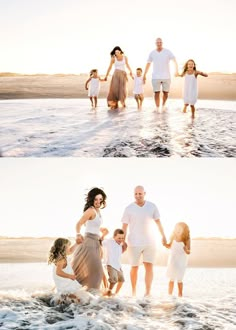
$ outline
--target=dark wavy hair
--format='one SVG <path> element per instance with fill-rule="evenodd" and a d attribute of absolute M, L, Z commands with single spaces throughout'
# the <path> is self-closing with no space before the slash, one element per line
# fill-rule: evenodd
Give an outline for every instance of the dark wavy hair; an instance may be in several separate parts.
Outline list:
<path fill-rule="evenodd" d="M 51 248 L 49 253 L 48 264 L 54 263 L 55 265 L 59 260 L 63 259 L 66 259 L 66 247 L 70 242 L 68 239 L 64 238 L 59 238 L 55 240 L 53 245 Z"/>
<path fill-rule="evenodd" d="M 96 196 L 100 194 L 102 195 L 103 199 L 103 201 L 101 203 L 101 208 L 105 208 L 106 206 L 106 199 L 107 197 L 105 193 L 102 189 L 95 187 L 96 188 L 92 188 L 88 193 L 85 199 L 86 202 L 83 210 L 84 212 L 89 208 L 92 206 L 94 206 L 94 201 Z"/>
<path fill-rule="evenodd" d="M 117 47 L 114 47 L 112 51 L 110 53 L 111 57 L 115 55 L 115 51 L 118 50 L 122 53 L 120 54 L 124 54 L 124 53 L 120 47 L 119 46 L 115 46 Z"/>

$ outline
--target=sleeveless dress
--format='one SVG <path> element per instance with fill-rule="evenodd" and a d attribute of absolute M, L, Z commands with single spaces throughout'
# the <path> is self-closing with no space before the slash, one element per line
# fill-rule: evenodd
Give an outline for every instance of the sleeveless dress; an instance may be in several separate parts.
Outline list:
<path fill-rule="evenodd" d="M 79 290 L 81 289 L 81 285 L 75 280 L 74 281 L 68 278 L 64 278 L 56 274 L 56 267 L 54 264 L 53 269 L 53 278 L 56 288 L 56 292 L 59 294 L 71 294 L 75 293 Z M 64 272 L 70 274 L 74 274 L 74 273 L 71 266 L 69 262 L 67 262 L 67 266 L 63 269 Z"/>
<path fill-rule="evenodd" d="M 122 57 L 124 58 L 120 61 L 118 61 L 115 56 L 115 62 L 114 64 L 115 70 L 113 74 L 107 99 L 108 105 L 109 106 L 113 107 L 114 103 L 117 107 L 119 100 L 124 106 L 127 95 L 127 75 L 125 69 L 125 56 Z"/>
<path fill-rule="evenodd" d="M 88 96 L 91 97 L 98 96 L 99 92 L 100 84 L 99 78 L 92 78 L 89 85 Z"/>
<path fill-rule="evenodd" d="M 83 286 L 85 286 L 89 289 L 99 289 L 100 287 L 103 275 L 103 269 L 101 259 L 101 246 L 99 241 L 99 237 L 100 227 L 102 223 L 102 219 L 100 215 L 96 211 L 96 217 L 92 220 L 88 220 L 86 223 L 85 237 L 84 240 L 77 248 L 74 252 L 71 264 L 73 269 L 76 276 L 77 281 Z"/>
<path fill-rule="evenodd" d="M 174 281 L 178 281 L 181 282 L 184 276 L 185 271 L 187 266 L 187 255 L 184 250 L 184 243 L 173 240 L 170 250 L 170 254 L 168 259 L 167 270 L 167 276 L 170 280 Z"/>
<path fill-rule="evenodd" d="M 195 74 L 188 74 L 186 73 L 184 77 L 185 77 L 184 82 L 184 104 L 194 105 L 197 101 L 197 93 L 198 95 L 197 86 L 197 79 L 195 76 Z"/>

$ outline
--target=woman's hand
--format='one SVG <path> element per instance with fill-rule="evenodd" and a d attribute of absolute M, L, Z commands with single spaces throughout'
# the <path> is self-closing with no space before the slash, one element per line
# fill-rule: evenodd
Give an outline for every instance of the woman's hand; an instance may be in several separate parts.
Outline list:
<path fill-rule="evenodd" d="M 81 244 L 84 240 L 84 238 L 79 232 L 76 236 L 76 242 L 77 244 Z"/>

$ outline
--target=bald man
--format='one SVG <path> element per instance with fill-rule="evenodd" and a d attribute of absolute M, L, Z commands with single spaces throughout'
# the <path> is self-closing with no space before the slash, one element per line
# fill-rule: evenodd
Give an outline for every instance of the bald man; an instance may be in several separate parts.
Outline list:
<path fill-rule="evenodd" d="M 145 285 L 146 287 L 145 296 L 150 295 L 153 276 L 153 265 L 156 261 L 156 241 L 155 222 L 162 237 L 162 245 L 166 244 L 166 238 L 161 224 L 159 211 L 154 203 L 145 200 L 146 193 L 143 186 L 137 186 L 134 190 L 134 195 L 135 201 L 126 207 L 122 219 L 123 226 L 122 228 L 127 238 L 129 260 L 131 265 L 130 277 L 132 288 L 132 295 L 136 296 L 136 287 L 138 275 L 138 271 L 141 255 L 143 258 L 143 262 L 145 269 Z"/>
<path fill-rule="evenodd" d="M 176 61 L 175 57 L 171 51 L 163 47 L 163 42 L 161 38 L 156 38 L 156 49 L 152 51 L 149 55 L 147 63 L 145 69 L 143 77 L 144 84 L 145 82 L 147 73 L 150 67 L 151 63 L 153 63 L 152 83 L 154 95 L 154 98 L 157 110 L 159 110 L 160 104 L 160 93 L 162 90 L 163 94 L 162 107 L 164 108 L 167 100 L 170 87 L 171 78 L 169 64 L 171 60 L 174 62 L 175 68 L 175 75 L 178 76 L 178 65 Z"/>

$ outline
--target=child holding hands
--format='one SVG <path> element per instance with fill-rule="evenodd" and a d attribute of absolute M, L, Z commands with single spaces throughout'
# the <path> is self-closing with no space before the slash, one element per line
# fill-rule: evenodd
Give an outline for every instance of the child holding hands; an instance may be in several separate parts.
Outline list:
<path fill-rule="evenodd" d="M 169 277 L 169 284 L 168 293 L 171 295 L 173 292 L 174 286 L 174 282 L 177 281 L 178 289 L 178 296 L 182 298 L 183 292 L 183 279 L 187 264 L 187 255 L 190 254 L 190 233 L 189 228 L 187 224 L 183 222 L 178 222 L 175 226 L 174 230 L 171 236 L 169 244 L 165 244 L 165 247 L 169 248 L 170 252 L 168 260 L 167 271 L 167 277 Z"/>

